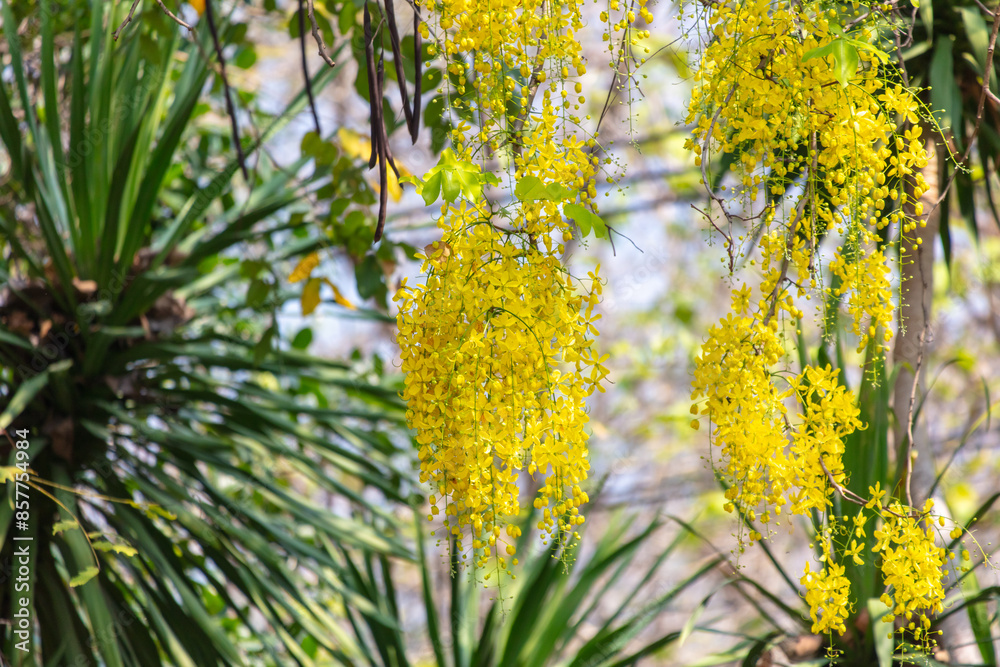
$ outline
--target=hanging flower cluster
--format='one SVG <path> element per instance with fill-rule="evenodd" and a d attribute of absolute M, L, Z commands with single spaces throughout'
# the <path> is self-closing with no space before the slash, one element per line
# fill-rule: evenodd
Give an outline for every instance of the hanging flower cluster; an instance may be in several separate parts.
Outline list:
<path fill-rule="evenodd" d="M 430 498 L 431 518 L 443 512 L 445 525 L 463 550 L 463 539 L 471 538 L 475 565 L 484 566 L 492 558 L 502 570 L 517 550 L 511 540 L 521 532 L 512 521 L 520 514 L 519 485 L 526 472 L 539 486 L 534 505 L 542 514 L 538 529 L 552 537 L 574 535 L 574 528 L 585 520 L 578 509 L 588 498 L 582 488 L 588 472 L 585 401 L 608 373 L 594 345 L 600 316 L 593 311 L 602 293 L 597 269 L 582 280 L 571 276 L 559 259 L 577 226 L 569 217 L 597 219 L 593 202 L 599 162 L 593 137 L 582 134 L 584 99 L 579 79 L 587 70 L 576 33 L 585 29 L 579 1 L 441 0 L 420 30 L 448 62 L 449 104 L 461 120 L 452 131 L 454 159 L 444 177 L 461 181 L 461 197 L 449 197 L 443 186 L 431 186 L 430 176 L 419 188 L 441 187 L 446 199 L 438 223 L 443 239 L 426 248 L 422 283 L 402 286 L 396 297 L 408 424 L 416 431 L 422 476 L 435 492 Z M 609 11 L 621 14 L 607 30 L 634 41 L 647 34 L 632 27 L 637 11 L 648 22 L 651 18 L 643 3 L 611 3 Z M 483 185 L 506 183 L 515 202 L 504 207 L 484 197 Z"/>
<path fill-rule="evenodd" d="M 879 330 L 883 336 L 878 349 L 891 338 L 892 300 L 877 232 L 892 222 L 907 236 L 924 223 L 919 198 L 928 188 L 920 171 L 928 163 L 918 126 L 896 132 L 899 119 L 917 122 L 918 102 L 913 94 L 888 80 L 882 53 L 869 43 L 864 30 L 849 38 L 819 3 L 796 3 L 749 0 L 717 6 L 708 18 L 715 39 L 704 49 L 687 120 L 695 125 L 688 147 L 694 151 L 699 165 L 712 149 L 739 156 L 740 186 L 733 195 L 751 208 L 763 191 L 773 200 L 793 193 L 798 204 L 786 214 L 769 204 L 756 216 L 769 229 L 761 245 L 765 278 L 760 289 L 763 312 L 785 311 L 793 320 L 802 318 L 793 301 L 815 287 L 816 251 L 825 236 L 834 231 L 844 237 L 844 244 L 836 250 L 831 268 L 840 278 L 836 296 L 847 296 L 861 350 Z M 769 228 L 784 217 L 780 231 Z"/>
<path fill-rule="evenodd" d="M 477 224 L 474 213 L 464 204 L 449 212 L 452 220 L 465 219 L 465 227 L 447 231 L 425 261 L 426 282 L 399 292 L 399 336 L 409 423 L 417 432 L 422 478 L 438 491 L 430 497 L 432 515 L 443 505 L 446 524 L 457 538 L 469 526 L 480 567 L 495 553 L 497 541 L 519 536 L 519 528 L 506 522 L 520 514 L 518 476 L 523 471 L 543 481 L 534 505 L 543 511 L 540 528 L 547 532 L 570 531 L 584 520 L 578 509 L 588 498 L 580 486 L 588 474 L 585 400 L 606 373 L 593 347 L 595 308 L 602 288 L 595 272 L 589 275 L 588 290 L 575 289 L 574 281 L 552 253 L 499 237 L 488 222 Z M 514 544 L 505 545 L 505 555 L 515 554 Z"/>
<path fill-rule="evenodd" d="M 915 613 L 925 610 L 941 613 L 945 596 L 941 580 L 941 571 L 946 562 L 946 551 L 936 545 L 934 528 L 924 519 L 914 517 L 907 513 L 908 508 L 894 501 L 885 513 L 882 527 L 873 533 L 877 540 L 874 551 L 882 554 L 881 568 L 886 585 L 893 592 L 883 594 L 882 601 L 891 611 L 884 620 L 891 623 L 898 616 L 910 621 Z M 916 636 L 918 640 L 930 627 L 930 620 L 925 616 L 920 619 L 922 627 Z M 928 499 L 924 514 L 929 514 L 934 502 Z"/>
<path fill-rule="evenodd" d="M 732 311 L 712 328 L 695 365 L 692 410 L 711 419 L 713 441 L 720 453 L 717 468 L 728 486 L 726 508 L 768 525 L 780 513 L 820 517 L 821 569 L 808 565 L 801 580 L 816 633 L 844 632 L 852 603 L 843 560 L 881 559 L 890 619 L 941 610 L 944 551 L 935 545 L 933 530 L 923 527 L 930 509 L 882 502 L 883 491 L 873 487 L 870 499 L 850 493 L 843 461 L 845 437 L 863 427 L 855 398 L 840 382 L 838 369 L 803 364 L 799 374 L 787 371 L 785 331 L 802 332 L 804 303 L 815 298 L 825 327 L 835 315 L 821 309 L 846 305 L 850 330 L 858 337 L 858 351 L 882 355 L 890 338 L 894 310 L 889 266 L 882 250 L 887 233 L 898 233 L 901 261 L 911 261 L 913 231 L 924 224 L 919 198 L 928 188 L 920 172 L 928 159 L 921 140 L 916 95 L 900 85 L 875 44 L 876 34 L 861 21 L 847 32 L 827 3 L 760 0 L 711 4 L 704 14 L 712 39 L 703 49 L 688 114 L 694 135 L 686 142 L 707 181 L 712 153 L 734 154 L 738 183 L 729 197 L 711 195 L 724 224 L 712 223 L 725 237 L 732 271 L 745 237 L 733 238 L 737 225 L 752 230 L 757 256 L 749 259 L 762 275 L 756 291 L 745 285 L 733 292 Z M 863 553 L 866 520 L 874 516 L 881 524 L 872 553 Z M 855 516 L 835 516 L 833 502 L 836 495 L 864 506 Z M 833 547 L 837 536 L 851 538 L 851 546 Z M 750 530 L 749 543 L 765 536 Z M 832 248 L 831 257 L 821 255 L 820 246 Z M 837 236 L 835 249 L 826 241 Z"/>
<path fill-rule="evenodd" d="M 845 622 L 848 618 L 850 587 L 849 581 L 845 575 L 846 568 L 841 564 L 834 562 L 831 541 L 828 535 L 822 535 L 821 540 L 821 548 L 825 565 L 817 572 L 811 571 L 810 563 L 806 562 L 805 571 L 800 580 L 805 589 L 804 598 L 809 607 L 814 633 L 844 632 L 846 628 Z"/>

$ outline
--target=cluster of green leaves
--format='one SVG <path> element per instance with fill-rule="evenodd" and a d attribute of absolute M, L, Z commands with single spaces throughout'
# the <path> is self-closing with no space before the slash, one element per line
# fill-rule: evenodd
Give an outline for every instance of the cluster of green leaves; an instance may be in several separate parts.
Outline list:
<path fill-rule="evenodd" d="M 835 22 L 831 27 L 832 32 L 839 36 L 825 45 L 811 50 L 803 55 L 803 61 L 807 61 L 813 58 L 821 58 L 832 57 L 835 76 L 842 87 L 847 88 L 850 79 L 855 76 L 859 63 L 859 50 L 866 50 L 874 54 L 884 65 L 888 60 L 888 55 L 867 42 L 849 37 Z"/>
<path fill-rule="evenodd" d="M 454 204 L 461 196 L 472 202 L 480 200 L 485 187 L 501 185 L 500 178 L 493 173 L 485 172 L 477 165 L 459 160 L 451 149 L 445 149 L 435 167 L 431 168 L 423 178 L 405 177 L 400 180 L 415 184 L 417 193 L 421 195 L 426 205 L 430 206 L 439 200 Z M 513 193 L 517 200 L 522 202 L 549 201 L 562 203 L 564 214 L 578 225 L 583 237 L 589 236 L 592 231 L 597 238 L 608 238 L 608 228 L 603 219 L 589 208 L 573 201 L 575 193 L 564 185 L 557 183 L 544 184 L 538 177 L 528 175 L 517 181 Z"/>
<path fill-rule="evenodd" d="M 14 81 L 0 84 L 0 129 L 5 170 L 0 184 L 0 236 L 9 250 L 0 261 L 3 324 L 0 328 L 0 427 L 30 432 L 32 587 L 24 593 L 8 578 L 0 594 L 6 610 L 26 596 L 38 633 L 25 665 L 308 664 L 340 652 L 341 621 L 331 610 L 344 604 L 365 605 L 347 582 L 345 551 L 413 558 L 395 531 L 392 508 L 411 502 L 406 443 L 397 384 L 379 373 L 355 371 L 356 362 L 319 360 L 304 351 L 311 335 L 302 333 L 288 346 L 278 329 L 277 310 L 294 295 L 281 287 L 283 266 L 329 245 L 294 209 L 332 172 L 301 180 L 295 176 L 312 155 L 282 169 L 257 153 L 251 183 L 240 181 L 237 162 L 229 135 L 196 120 L 200 113 L 221 106 L 205 54 L 214 53 L 207 29 L 198 31 L 198 45 L 151 2 L 115 42 L 111 36 L 128 10 L 128 3 L 80 2 L 67 5 L 45 0 L 38 9 L 1 2 L 5 57 Z M 250 155 L 306 105 L 301 93 L 277 117 L 249 108 L 262 129 L 242 147 Z M 0 511 L 1 559 L 11 562 L 14 484 L 6 483 Z M 224 19 L 219 39 L 244 55 L 246 26 Z M 324 497 L 340 498 L 359 516 L 384 522 L 378 531 L 323 506 Z M 312 80 L 318 91 L 340 71 L 321 69 Z M 4 653 L 13 656 L 11 625 L 3 625 Z M 0 442 L 3 464 L 14 463 L 14 450 Z"/>

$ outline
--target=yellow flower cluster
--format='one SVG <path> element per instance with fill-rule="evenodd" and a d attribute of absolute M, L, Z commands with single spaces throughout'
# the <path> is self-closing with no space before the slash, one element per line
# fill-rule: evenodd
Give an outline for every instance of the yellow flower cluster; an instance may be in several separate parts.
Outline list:
<path fill-rule="evenodd" d="M 722 471 L 730 485 L 726 492 L 728 512 L 738 506 L 742 511 L 753 512 L 759 507 L 780 507 L 784 502 L 785 467 L 774 463 L 785 460 L 784 451 L 787 444 L 782 431 L 782 423 L 785 415 L 784 396 L 771 380 L 770 368 L 777 363 L 783 351 L 774 325 L 766 325 L 740 313 L 731 313 L 710 330 L 694 372 L 694 399 L 705 397 L 701 412 L 713 418 L 715 443 L 721 445 Z M 743 293 L 734 290 L 734 302 L 740 301 Z"/>
<path fill-rule="evenodd" d="M 698 410 L 712 419 L 714 443 L 721 448 L 721 472 L 728 483 L 726 511 L 738 509 L 754 520 L 759 513 L 764 524 L 769 523 L 772 512 L 781 513 L 786 505 L 792 514 L 808 515 L 814 509 L 824 513 L 831 504 L 833 485 L 845 483 L 843 438 L 861 426 L 853 395 L 840 384 L 836 369 L 807 366 L 801 374 L 788 380 L 786 389 L 779 390 L 770 371 L 777 364 L 784 352 L 774 319 L 767 325 L 745 315 L 747 286 L 732 293 L 740 313 L 728 315 L 711 329 L 695 365 L 692 400 L 703 399 Z M 787 416 L 786 400 L 794 397 L 802 409 L 791 421 Z M 751 543 L 761 536 L 755 532 L 749 535 Z"/>
<path fill-rule="evenodd" d="M 843 560 L 879 559 L 887 590 L 883 598 L 895 617 L 941 610 L 944 551 L 935 545 L 933 530 L 922 527 L 930 507 L 920 511 L 897 502 L 882 504 L 883 491 L 872 487 L 870 499 L 851 494 L 843 461 L 845 437 L 863 427 L 854 395 L 840 384 L 838 369 L 803 364 L 797 375 L 787 370 L 787 330 L 801 334 L 804 314 L 799 306 L 815 297 L 829 309 L 845 304 L 860 353 L 870 347 L 882 354 L 890 339 L 894 308 L 890 267 L 883 251 L 886 238 L 895 233 L 904 258 L 912 232 L 922 224 L 919 199 L 927 187 L 921 172 L 928 160 L 920 134 L 917 96 L 899 85 L 875 43 L 875 31 L 860 20 L 848 33 L 828 3 L 784 0 L 747 0 L 712 3 L 703 11 L 712 35 L 702 52 L 688 114 L 694 135 L 686 142 L 706 177 L 713 152 L 732 154 L 738 183 L 728 201 L 713 193 L 716 215 L 725 216 L 729 231 L 712 221 L 725 238 L 731 269 L 740 250 L 732 229 L 743 224 L 757 242 L 760 276 L 756 291 L 745 285 L 733 292 L 731 312 L 711 329 L 695 365 L 691 410 L 711 419 L 713 443 L 721 449 L 717 469 L 727 485 L 725 508 L 767 525 L 781 512 L 820 518 L 821 570 L 807 566 L 801 579 L 815 632 L 843 632 L 853 605 Z M 863 554 L 867 512 L 882 521 L 873 553 Z M 865 508 L 849 519 L 832 513 L 836 494 Z M 820 253 L 834 233 L 842 239 L 829 258 Z M 833 541 L 840 534 L 853 537 L 849 547 Z M 835 313 L 824 313 L 824 326 L 835 319 Z M 764 536 L 751 529 L 750 543 Z"/>
<path fill-rule="evenodd" d="M 585 400 L 606 373 L 592 345 L 601 284 L 595 273 L 589 275 L 590 290 L 574 290 L 573 280 L 551 252 L 502 239 L 463 202 L 446 218 L 454 224 L 424 261 L 425 283 L 400 289 L 398 323 L 408 422 L 417 432 L 422 482 L 430 482 L 438 493 L 429 498 L 435 515 L 443 503 L 446 524 L 457 538 L 469 526 L 480 567 L 494 553 L 504 528 L 508 537 L 518 537 L 518 527 L 506 523 L 520 513 L 518 475 L 523 471 L 544 480 L 534 505 L 543 512 L 540 528 L 548 532 L 569 531 L 584 521 L 578 509 L 588 498 L 579 486 L 587 477 Z M 508 543 L 504 554 L 513 556 L 514 546 Z"/>
<path fill-rule="evenodd" d="M 848 618 L 850 607 L 849 593 L 851 584 L 845 575 L 845 567 L 833 561 L 832 550 L 828 536 L 824 535 L 822 539 L 822 546 L 824 566 L 817 572 L 811 571 L 810 563 L 807 561 L 804 573 L 800 580 L 805 590 L 804 597 L 809 607 L 813 633 L 822 634 L 835 632 L 842 633 L 846 630 L 845 622 Z"/>
<path fill-rule="evenodd" d="M 935 544 L 934 527 L 925 524 L 923 517 L 930 512 L 934 501 L 928 500 L 922 516 L 914 517 L 906 507 L 897 502 L 891 503 L 887 510 L 882 512 L 883 526 L 874 532 L 877 541 L 873 551 L 882 553 L 881 568 L 887 590 L 882 596 L 882 601 L 892 611 L 882 619 L 889 623 L 900 617 L 910 621 L 916 612 L 942 612 L 945 595 L 942 585 L 942 569 L 946 561 L 946 551 Z M 922 632 L 930 628 L 930 619 L 926 616 L 921 616 Z"/>
<path fill-rule="evenodd" d="M 803 373 L 789 381 L 791 388 L 803 409 L 798 418 L 798 425 L 791 433 L 792 445 L 787 464 L 794 475 L 787 486 L 795 491 L 791 494 L 791 513 L 806 515 L 812 510 L 824 512 L 832 505 L 833 484 L 846 484 L 846 476 L 842 461 L 844 452 L 844 438 L 862 426 L 859 417 L 860 411 L 855 404 L 854 396 L 839 383 L 838 371 L 829 366 L 822 368 L 807 366 Z"/>
<path fill-rule="evenodd" d="M 783 292 L 787 285 L 797 285 L 795 297 L 803 297 L 810 288 L 810 273 L 816 270 L 815 252 L 823 237 L 833 229 L 847 238 L 834 255 L 835 269 L 842 282 L 835 289 L 836 296 L 847 295 L 861 349 L 892 318 L 892 303 L 882 254 L 872 249 L 879 243 L 876 231 L 894 222 L 904 235 L 925 222 L 906 217 L 903 204 L 916 202 L 927 187 L 920 170 L 928 163 L 918 126 L 897 131 L 898 120 L 917 121 L 918 101 L 910 91 L 885 81 L 884 55 L 869 43 L 875 34 L 862 30 L 848 37 L 821 4 L 746 0 L 734 3 L 714 5 L 708 19 L 714 39 L 704 50 L 686 120 L 695 126 L 687 145 L 695 152 L 698 165 L 715 149 L 740 156 L 737 165 L 742 180 L 737 193 L 751 208 L 763 190 L 773 199 L 794 192 L 797 202 L 771 246 L 762 245 L 762 256 L 772 259 L 772 276 L 766 273 L 762 294 L 796 316 L 791 294 Z M 771 205 L 759 215 L 768 224 L 779 216 L 775 206 Z M 848 51 L 856 59 L 853 72 L 845 61 Z M 892 333 L 883 331 L 879 347 Z M 789 265 L 798 269 L 788 276 Z"/>
<path fill-rule="evenodd" d="M 474 180 L 482 168 L 496 170 L 496 178 L 479 181 L 508 183 L 516 201 L 503 207 L 463 189 L 463 197 L 443 203 L 438 224 L 443 236 L 423 255 L 423 282 L 411 286 L 404 283 L 396 297 L 408 423 L 416 432 L 423 481 L 433 487 L 430 518 L 443 513 L 446 527 L 459 543 L 470 534 L 475 565 L 482 568 L 492 557 L 501 569 L 517 551 L 511 540 L 521 532 L 512 522 L 521 512 L 519 486 L 523 472 L 541 483 L 533 504 L 540 512 L 539 529 L 551 536 L 566 536 L 585 520 L 578 510 L 588 497 L 581 487 L 588 474 L 586 399 L 608 373 L 594 347 L 601 283 L 596 270 L 580 281 L 571 276 L 559 259 L 576 228 L 563 209 L 570 204 L 592 210 L 598 164 L 594 138 L 581 133 L 582 77 L 587 68 L 576 33 L 585 28 L 579 0 L 555 3 L 538 0 L 439 0 L 421 31 L 448 61 L 449 107 L 461 111 L 451 139 L 465 178 Z M 652 18 L 642 2 L 626 7 L 614 30 L 629 31 L 637 12 L 648 22 Z M 614 0 L 608 9 L 623 9 Z"/>
<path fill-rule="evenodd" d="M 839 285 L 830 289 L 832 294 L 839 298 L 848 293 L 848 309 L 852 318 L 852 330 L 859 338 L 858 352 L 862 351 L 870 341 L 875 339 L 877 332 L 882 331 L 882 341 L 887 343 L 891 338 L 891 331 L 894 309 L 890 282 L 889 278 L 891 271 L 881 250 L 867 251 L 861 247 L 854 249 L 854 256 L 851 261 L 846 260 L 840 249 L 830 263 L 830 271 L 839 280 Z M 868 326 L 863 328 L 867 320 Z"/>

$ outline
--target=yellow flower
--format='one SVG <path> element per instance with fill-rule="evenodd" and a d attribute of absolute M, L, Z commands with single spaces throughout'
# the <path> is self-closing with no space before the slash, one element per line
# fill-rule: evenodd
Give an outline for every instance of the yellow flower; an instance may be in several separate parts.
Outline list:
<path fill-rule="evenodd" d="M 896 503 L 884 508 L 886 492 L 876 483 L 851 521 L 833 514 L 835 494 L 846 495 L 850 471 L 844 468 L 844 441 L 862 425 L 855 396 L 839 383 L 844 369 L 809 364 L 807 351 L 794 349 L 812 341 L 802 332 L 805 302 L 825 304 L 816 314 L 825 336 L 844 308 L 860 356 L 884 354 L 894 325 L 893 268 L 885 241 L 888 227 L 899 231 L 900 262 L 910 261 L 927 185 L 921 173 L 929 161 L 920 134 L 920 107 L 915 91 L 892 82 L 899 79 L 877 50 L 875 23 L 859 19 L 848 35 L 819 3 L 784 0 L 747 0 L 709 5 L 703 15 L 711 32 L 701 54 L 686 118 L 694 129 L 685 146 L 705 170 L 713 153 L 733 154 L 736 183 L 729 201 L 719 200 L 731 230 L 751 220 L 756 243 L 752 256 L 743 241 L 725 238 L 731 273 L 741 264 L 760 267 L 760 282 L 732 290 L 731 311 L 711 329 L 695 362 L 692 395 L 710 421 L 712 442 L 719 450 L 712 463 L 728 485 L 725 509 L 768 523 L 773 511 L 818 517 L 822 522 L 819 572 L 807 565 L 802 580 L 815 632 L 843 632 L 852 605 L 843 565 L 834 560 L 833 536 L 851 539 L 838 550 L 842 561 L 858 564 L 877 558 L 887 586 L 884 598 L 896 617 L 941 610 L 943 550 L 935 545 L 926 507 L 920 512 Z M 875 514 L 882 523 L 873 529 L 874 548 L 865 553 L 866 521 Z M 858 61 L 845 73 L 843 56 L 834 56 L 846 43 Z M 750 528 L 737 539 L 752 542 L 759 536 Z M 803 359 L 794 371 L 790 359 Z"/>
<path fill-rule="evenodd" d="M 559 259 L 575 228 L 562 212 L 564 202 L 594 208 L 596 168 L 593 138 L 579 131 L 579 119 L 572 114 L 584 103 L 578 78 L 587 71 L 576 32 L 585 27 L 579 0 L 561 3 L 556 12 L 543 0 L 443 0 L 433 6 L 426 31 L 449 60 L 449 71 L 459 83 L 454 93 L 472 92 L 476 113 L 460 115 L 451 134 L 457 161 L 482 165 L 486 155 L 505 156 L 511 166 L 499 172 L 497 182 L 523 182 L 530 178 L 564 196 L 528 198 L 504 209 L 465 198 L 443 204 L 438 224 L 443 238 L 424 257 L 422 282 L 402 287 L 397 294 L 400 355 L 404 374 L 408 424 L 416 431 L 422 478 L 436 492 L 431 503 L 456 538 L 471 534 L 477 565 L 513 555 L 513 544 L 499 548 L 521 511 L 518 485 L 527 474 L 541 485 L 533 504 L 541 513 L 540 529 L 550 534 L 569 534 L 584 521 L 579 509 L 588 499 L 582 487 L 588 475 L 586 398 L 601 386 L 608 371 L 595 345 L 601 284 L 597 269 L 581 281 L 570 275 Z M 644 0 L 634 8 L 648 21 Z M 633 15 L 620 28 L 630 32 Z"/>
<path fill-rule="evenodd" d="M 875 487 L 869 486 L 869 499 L 865 506 L 866 508 L 871 509 L 877 506 L 881 508 L 881 500 L 884 496 L 886 492 L 880 488 L 880 482 L 876 482 L 874 486 Z"/>
<path fill-rule="evenodd" d="M 865 561 L 858 555 L 864 545 L 859 543 L 852 539 L 850 548 L 844 551 L 844 556 L 850 556 L 856 565 L 862 565 Z"/>

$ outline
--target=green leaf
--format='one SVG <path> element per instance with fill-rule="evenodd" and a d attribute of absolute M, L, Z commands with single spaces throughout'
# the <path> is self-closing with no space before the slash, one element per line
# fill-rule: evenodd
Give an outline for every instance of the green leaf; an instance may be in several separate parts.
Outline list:
<path fill-rule="evenodd" d="M 330 141 L 325 141 L 314 131 L 304 134 L 300 147 L 302 153 L 314 159 L 318 166 L 328 166 L 334 163 L 339 156 L 339 149 Z"/>
<path fill-rule="evenodd" d="M 835 59 L 834 74 L 841 86 L 845 88 L 847 87 L 851 78 L 856 74 L 859 62 L 858 52 L 856 47 L 845 39 L 839 39 L 834 41 L 834 50 L 833 54 Z"/>
<path fill-rule="evenodd" d="M 931 2 L 919 2 L 919 10 L 921 22 L 927 33 L 927 42 L 933 42 L 934 14 L 934 2 L 930 1 Z"/>
<path fill-rule="evenodd" d="M 481 196 L 484 183 L 496 184 L 496 178 L 493 174 L 484 175 L 479 165 L 457 159 L 453 152 L 449 149 L 443 151 L 437 165 L 427 172 L 423 181 L 412 177 L 402 177 L 400 181 L 414 183 L 427 205 L 433 204 L 439 196 L 448 202 L 455 202 L 461 195 L 472 202 L 478 200 Z"/>
<path fill-rule="evenodd" d="M 845 41 L 857 49 L 868 51 L 877 57 L 882 64 L 886 64 L 890 58 L 888 54 L 867 42 L 850 38 L 845 38 Z"/>
<path fill-rule="evenodd" d="M 960 92 L 954 75 L 953 42 L 947 38 L 938 40 L 933 53 L 930 69 L 931 104 L 935 119 L 943 129 L 951 129 L 957 144 L 962 144 L 961 134 L 959 130 L 962 116 Z"/>
<path fill-rule="evenodd" d="M 31 351 L 34 349 L 28 340 L 25 339 L 2 328 L 0 328 L 0 342 L 10 345 L 14 345 L 23 349 Z"/>
<path fill-rule="evenodd" d="M 887 625 L 882 619 L 891 610 L 878 598 L 869 598 L 866 603 L 869 616 L 869 630 L 874 641 L 874 645 L 879 667 L 892 667 L 893 663 L 894 640 L 891 634 L 886 631 Z"/>
<path fill-rule="evenodd" d="M 564 201 L 575 196 L 575 192 L 569 188 L 559 183 L 550 183 L 546 188 L 553 201 Z"/>
<path fill-rule="evenodd" d="M 882 53 L 865 43 L 843 37 L 838 37 L 822 47 L 818 47 L 807 52 L 803 56 L 803 61 L 818 57 L 823 58 L 831 55 L 834 60 L 833 72 L 835 77 L 845 89 L 857 71 L 859 60 L 857 45 L 861 45 L 878 53 Z M 881 54 L 880 59 L 885 55 Z"/>
<path fill-rule="evenodd" d="M 424 108 L 424 125 L 431 133 L 431 149 L 433 153 L 438 153 L 448 143 L 452 126 L 446 100 L 443 95 L 436 95 L 430 99 Z"/>
<path fill-rule="evenodd" d="M 64 520 L 54 523 L 52 527 L 52 534 L 55 535 L 64 531 L 80 527 L 78 521 L 74 519 L 70 519 L 68 520 Z"/>
<path fill-rule="evenodd" d="M 593 229 L 596 238 L 608 238 L 608 231 L 607 226 L 603 219 L 586 207 L 579 204 L 571 203 L 564 205 L 563 209 L 568 218 L 573 219 L 580 228 L 582 237 L 587 237 Z"/>
<path fill-rule="evenodd" d="M 256 309 L 262 306 L 268 298 L 272 288 L 272 284 L 262 279 L 254 279 L 250 284 L 247 291 L 246 303 L 247 307 Z"/>
<path fill-rule="evenodd" d="M 763 655 L 773 644 L 777 638 L 781 636 L 777 631 L 772 631 L 755 642 L 741 663 L 741 667 L 757 667 Z"/>
<path fill-rule="evenodd" d="M 441 195 L 443 175 L 442 171 L 432 171 L 424 181 L 420 193 L 426 205 L 432 205 Z"/>
<path fill-rule="evenodd" d="M 50 371 L 46 370 L 22 383 L 10 400 L 0 417 L 0 430 L 6 429 L 34 398 L 48 383 Z"/>
<path fill-rule="evenodd" d="M 99 574 L 99 568 L 96 566 L 89 566 L 70 579 L 69 586 L 75 588 L 83 585 L 87 583 Z"/>
<path fill-rule="evenodd" d="M 573 196 L 573 192 L 561 184 L 555 183 L 545 184 L 536 176 L 529 175 L 524 177 L 518 181 L 514 193 L 517 198 L 522 201 L 536 201 L 540 200 L 549 201 L 563 201 Z"/>
<path fill-rule="evenodd" d="M 453 172 L 462 193 L 471 201 L 475 201 L 481 198 L 483 186 L 482 181 L 482 173 L 478 168 L 474 170 L 458 169 Z"/>
<path fill-rule="evenodd" d="M 952 190 L 950 187 L 941 202 L 938 209 L 939 223 L 939 235 L 942 245 L 942 253 L 949 276 L 951 276 L 952 243 L 950 225 L 952 194 Z M 944 183 L 948 182 L 948 174 L 950 167 L 948 160 L 940 160 L 939 182 Z M 956 188 L 961 187 L 961 184 L 955 183 Z"/>
<path fill-rule="evenodd" d="M 871 370 L 862 377 L 858 391 L 857 406 L 860 411 L 859 417 L 867 428 L 857 430 L 845 438 L 843 460 L 845 468 L 853 471 L 847 485 L 849 490 L 863 497 L 867 497 L 869 487 L 878 484 L 883 488 L 891 488 L 889 453 L 892 446 L 889 435 L 891 415 L 891 380 L 886 377 L 885 361 L 875 350 L 875 345 L 872 341 L 866 350 L 865 367 Z M 845 573 L 858 600 L 878 599 L 881 588 L 881 574 L 876 562 L 866 558 L 861 565 L 855 564 L 852 559 L 845 559 Z M 868 530 L 864 542 L 866 551 L 870 551 L 875 545 L 875 536 Z M 861 507 L 853 514 L 864 511 Z"/>
<path fill-rule="evenodd" d="M 245 278 L 254 279 L 258 276 L 261 271 L 267 268 L 268 264 L 265 260 L 242 260 L 240 267 L 240 275 Z"/>
<path fill-rule="evenodd" d="M 969 622 L 984 664 L 990 667 L 997 667 L 997 658 L 993 641 L 990 615 L 987 606 L 990 601 L 984 600 L 980 602 L 974 602 L 967 605 L 966 609 Z M 962 591 L 966 598 L 975 598 L 981 590 L 974 572 L 970 572 L 970 575 L 961 583 Z"/>
<path fill-rule="evenodd" d="M 94 541 L 91 545 L 96 551 L 111 552 L 121 554 L 127 557 L 135 557 L 139 552 L 133 547 L 126 545 L 116 544 L 106 541 Z"/>
<path fill-rule="evenodd" d="M 525 176 L 517 182 L 514 193 L 516 197 L 522 201 L 547 200 L 550 196 L 542 181 L 537 176 Z"/>
<path fill-rule="evenodd" d="M 462 193 L 462 184 L 458 177 L 457 170 L 446 169 L 442 169 L 440 173 L 442 177 L 441 182 L 441 195 L 444 200 L 448 202 L 453 202 L 457 200 Z"/>
<path fill-rule="evenodd" d="M 356 268 L 356 276 L 358 292 L 362 298 L 368 299 L 377 295 L 380 291 L 385 289 L 384 282 L 384 273 L 375 256 L 369 254 Z"/>
<path fill-rule="evenodd" d="M 239 51 L 237 55 L 232 61 L 235 66 L 244 69 L 248 69 L 253 66 L 257 59 L 257 54 L 255 49 L 251 47 L 244 47 Z"/>
<path fill-rule="evenodd" d="M 259 366 L 263 361 L 272 351 L 272 342 L 277 332 L 275 326 L 273 325 L 266 329 L 260 340 L 254 347 L 253 351 L 254 365 Z"/>
<path fill-rule="evenodd" d="M 313 339 L 313 333 L 311 328 L 307 327 L 300 330 L 293 339 L 291 344 L 294 349 L 301 350 L 307 350 Z"/>

